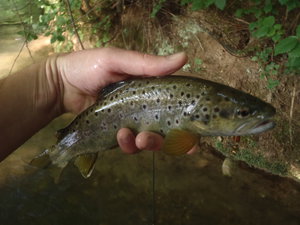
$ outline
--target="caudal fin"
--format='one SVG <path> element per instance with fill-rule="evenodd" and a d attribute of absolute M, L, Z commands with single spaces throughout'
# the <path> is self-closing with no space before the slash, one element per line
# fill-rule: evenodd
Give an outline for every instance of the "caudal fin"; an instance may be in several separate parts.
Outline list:
<path fill-rule="evenodd" d="M 42 153 L 34 158 L 30 163 L 32 166 L 44 169 L 46 167 L 49 172 L 51 177 L 53 177 L 55 183 L 58 183 L 60 179 L 62 172 L 64 168 L 59 167 L 55 165 L 53 165 L 49 154 L 55 149 L 55 146 L 51 147 L 51 148 L 46 150 Z"/>

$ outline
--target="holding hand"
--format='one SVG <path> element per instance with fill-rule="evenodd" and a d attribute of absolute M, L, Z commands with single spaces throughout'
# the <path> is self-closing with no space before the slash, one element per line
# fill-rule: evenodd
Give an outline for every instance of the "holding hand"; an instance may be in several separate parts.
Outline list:
<path fill-rule="evenodd" d="M 188 59 L 184 53 L 180 53 L 169 56 L 156 56 L 144 54 L 138 52 L 130 51 L 114 48 L 103 48 L 101 49 L 96 49 L 81 51 L 58 57 L 57 62 L 57 68 L 63 84 L 61 95 L 62 103 L 64 107 L 64 111 L 69 112 L 79 113 L 95 102 L 98 91 L 111 83 L 126 79 L 132 76 L 158 76 L 167 75 L 176 71 L 182 67 Z M 163 142 L 163 138 L 159 135 L 151 132 L 141 132 L 136 137 L 128 128 L 124 128 L 119 131 L 117 136 L 118 142 L 122 150 L 127 153 L 135 153 L 143 149 L 159 150 Z"/>

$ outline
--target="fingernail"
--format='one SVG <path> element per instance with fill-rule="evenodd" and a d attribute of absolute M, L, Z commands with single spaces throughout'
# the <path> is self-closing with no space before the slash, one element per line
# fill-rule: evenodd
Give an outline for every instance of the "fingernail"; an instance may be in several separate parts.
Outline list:
<path fill-rule="evenodd" d="M 179 58 L 183 57 L 184 54 L 185 56 L 185 52 L 178 52 L 180 53 L 176 53 L 168 56 L 166 57 L 170 60 L 177 60 Z"/>

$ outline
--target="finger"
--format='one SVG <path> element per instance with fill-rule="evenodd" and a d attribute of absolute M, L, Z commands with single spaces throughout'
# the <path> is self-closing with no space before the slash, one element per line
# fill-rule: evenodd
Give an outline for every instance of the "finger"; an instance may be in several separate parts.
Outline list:
<path fill-rule="evenodd" d="M 137 148 L 145 150 L 157 151 L 158 149 L 159 151 L 162 146 L 163 142 L 163 138 L 161 135 L 151 132 L 145 131 L 138 134 L 135 141 Z"/>
<path fill-rule="evenodd" d="M 198 144 L 194 145 L 196 146 L 192 146 L 194 147 L 186 153 L 190 155 L 191 154 L 193 154 L 199 150 L 200 148 Z"/>
<path fill-rule="evenodd" d="M 123 128 L 119 130 L 117 134 L 117 140 L 119 145 L 123 152 L 130 154 L 132 154 L 136 153 L 140 151 L 137 147 L 135 143 L 135 137 L 131 130 L 127 128 Z"/>
<path fill-rule="evenodd" d="M 183 52 L 168 56 L 156 56 L 142 53 L 134 51 L 130 51 L 122 49 L 112 48 L 106 48 L 105 50 L 108 57 L 104 58 L 110 61 L 104 61 L 105 65 L 110 65 L 110 71 L 121 74 L 138 75 L 142 75 L 155 76 L 171 74 L 181 68 L 187 61 L 187 56 Z"/>

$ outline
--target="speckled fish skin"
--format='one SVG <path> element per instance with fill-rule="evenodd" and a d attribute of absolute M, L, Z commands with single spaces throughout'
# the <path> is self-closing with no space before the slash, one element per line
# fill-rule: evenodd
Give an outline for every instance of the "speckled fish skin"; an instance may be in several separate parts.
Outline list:
<path fill-rule="evenodd" d="M 168 76 L 161 78 L 154 77 L 148 78 L 140 78 L 128 80 L 113 84 L 104 89 L 100 94 L 99 100 L 93 105 L 80 114 L 69 126 L 59 132 L 58 143 L 48 153 L 53 163 L 63 168 L 72 158 L 82 154 L 97 152 L 111 149 L 117 146 L 116 134 L 120 128 L 125 127 L 129 128 L 136 132 L 147 130 L 156 132 L 165 135 L 172 129 L 180 129 L 207 136 L 231 135 L 235 136 L 259 133 L 274 127 L 274 123 L 269 120 L 275 113 L 275 109 L 269 104 L 257 98 L 245 93 L 227 86 L 198 78 L 181 76 Z"/>

